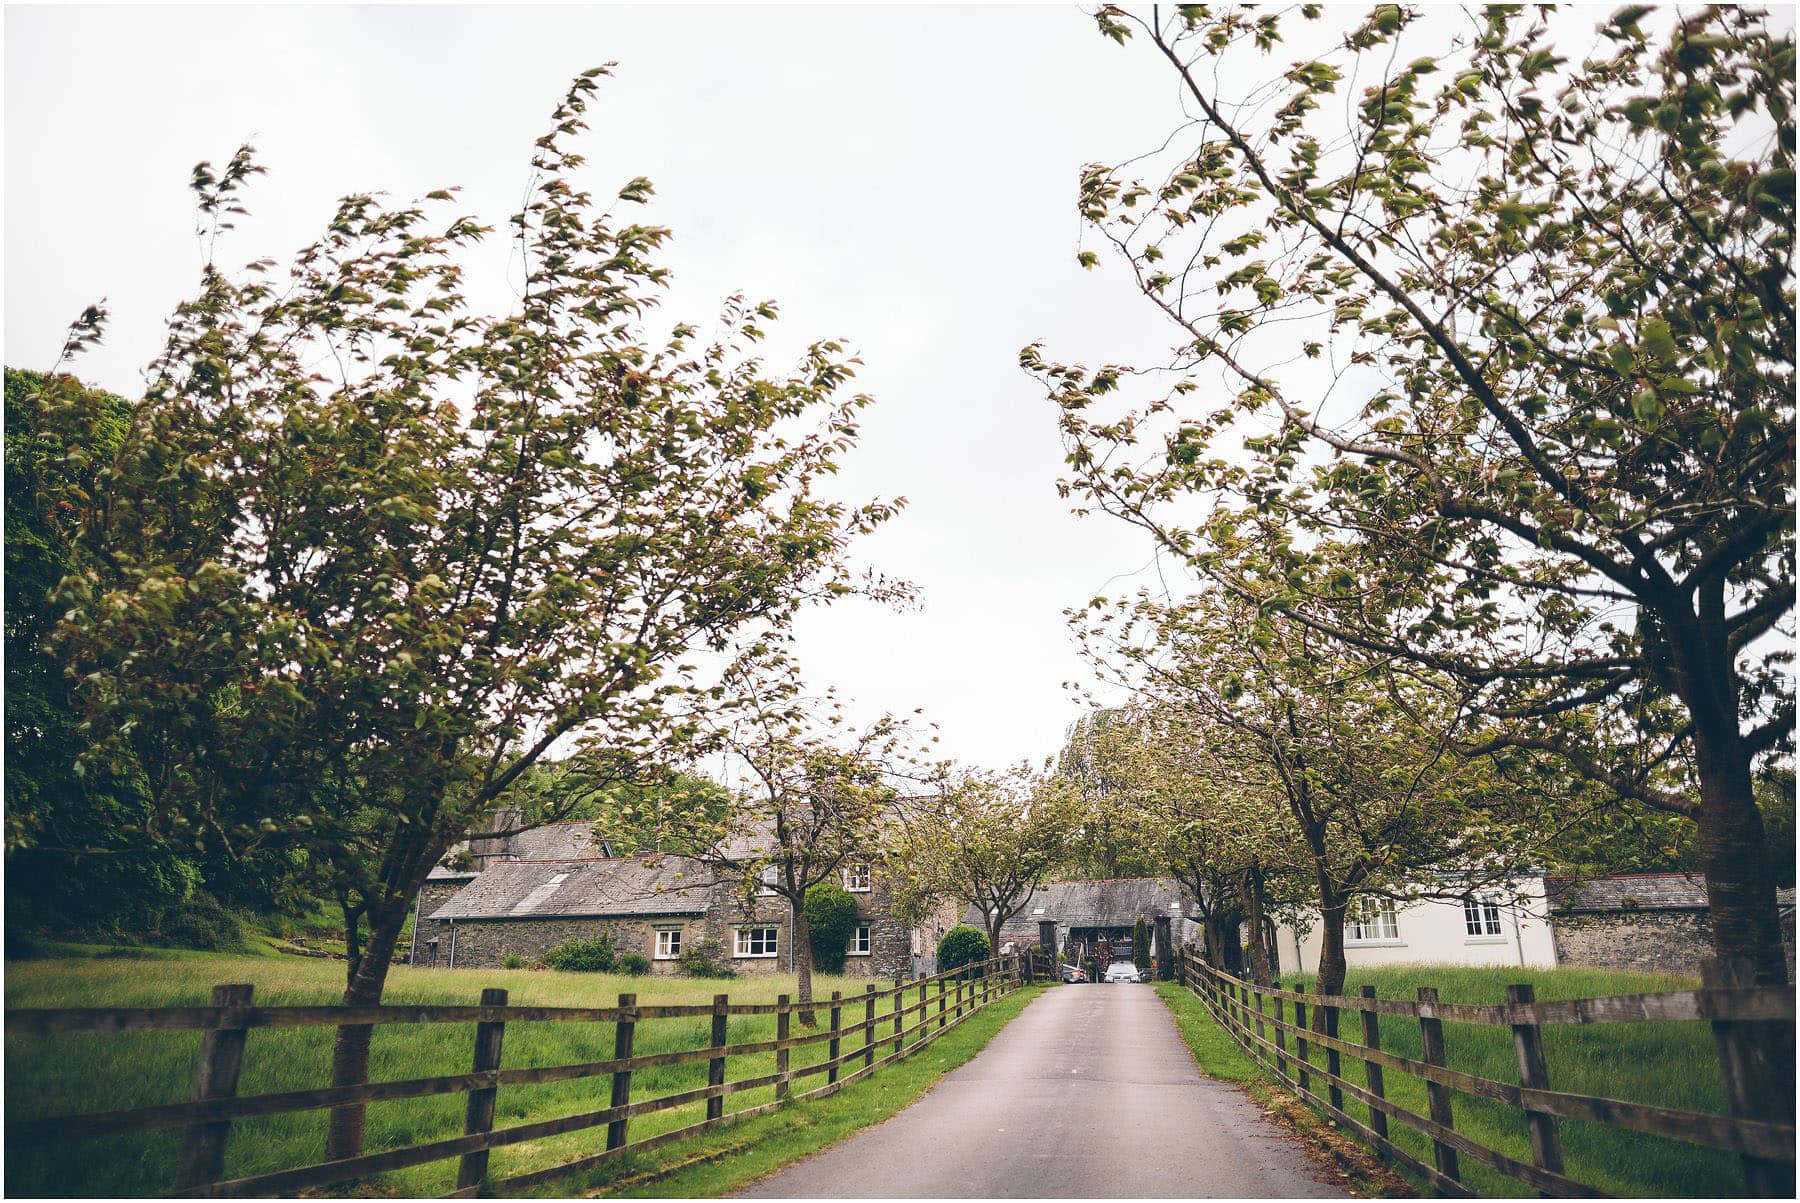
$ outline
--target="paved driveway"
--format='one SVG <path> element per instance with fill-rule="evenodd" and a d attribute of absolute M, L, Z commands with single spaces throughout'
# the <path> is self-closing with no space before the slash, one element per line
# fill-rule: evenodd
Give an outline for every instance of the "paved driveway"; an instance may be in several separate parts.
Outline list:
<path fill-rule="evenodd" d="M 770 1198 L 865 1197 L 1344 1197 L 1306 1148 L 1288 1136 L 1238 1089 L 1200 1075 L 1165 1006 L 1148 985 L 1059 986 L 1036 999 L 976 1056 L 895 1117 L 750 1185 L 740 1196 Z"/>

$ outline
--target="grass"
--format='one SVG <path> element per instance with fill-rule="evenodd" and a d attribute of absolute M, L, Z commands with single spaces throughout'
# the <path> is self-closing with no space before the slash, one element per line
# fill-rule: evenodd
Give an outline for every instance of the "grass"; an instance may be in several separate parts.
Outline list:
<path fill-rule="evenodd" d="M 343 987 L 341 961 L 125 949 L 121 955 L 8 963 L 5 985 L 7 1007 L 204 1005 L 215 983 L 252 982 L 260 1005 L 335 1003 Z M 184 1101 L 189 1096 L 198 1032 L 6 1037 L 5 1104 L 13 1119 Z M 734 1002 L 768 1002 L 795 989 L 792 978 L 770 976 L 721 981 L 528 971 L 395 968 L 384 1000 L 391 1003 L 475 1003 L 483 987 L 506 987 L 512 1004 L 605 1006 L 630 991 L 644 1004 L 710 1001 L 715 992 L 729 993 Z M 171 1187 L 181 1132 L 173 1129 L 6 1150 L 5 1190 L 8 1195 L 136 1195 L 165 1193 Z M 314 1088 L 327 1085 L 332 1028 L 256 1029 L 248 1037 L 240 1094 Z M 250 1176 L 320 1160 L 328 1112 L 315 1111 L 236 1122 L 226 1154 L 226 1177 Z M 472 1024 L 378 1026 L 371 1054 L 371 1081 L 467 1072 L 472 1052 Z M 505 1036 L 503 1066 L 510 1068 L 603 1060 L 612 1056 L 613 1028 L 605 1023 L 510 1024 Z M 461 1133 L 464 1103 L 460 1095 L 371 1103 L 367 1113 L 367 1150 L 373 1152 Z M 496 1127 L 606 1107 L 609 1078 L 504 1087 L 497 1098 Z M 831 1099 L 836 1108 L 796 1106 L 798 1115 L 857 1116 L 883 1098 L 897 1075 L 918 1075 L 1000 1019 L 968 1022 L 937 1051 L 903 1061 Z M 599 1149 L 604 1128 L 494 1149 L 489 1173 L 503 1178 L 575 1159 Z M 441 1194 L 455 1186 L 453 1160 L 407 1169 L 355 1188 L 361 1194 L 408 1196 Z M 637 1028 L 635 1052 L 652 1053 L 705 1045 L 709 1019 L 645 1021 Z M 703 1062 L 644 1070 L 633 1076 L 633 1101 L 705 1085 L 707 1065 Z M 632 1140 L 688 1125 L 702 1116 L 701 1103 L 632 1119 Z M 773 1038 L 774 1016 L 736 1016 L 729 1023 L 729 1044 Z M 728 1079 L 773 1073 L 774 1054 L 732 1058 Z M 819 977 L 817 991 L 861 995 L 868 979 Z M 726 1096 L 728 1112 L 754 1106 L 774 1097 L 771 1086 Z M 825 1060 L 824 1042 L 793 1049 L 793 1069 Z M 741 1131 L 781 1131 L 786 1110 L 749 1121 Z M 859 1003 L 846 1007 L 845 1024 L 861 1019 Z M 673 1145 L 655 1153 L 676 1157 Z"/>
<path fill-rule="evenodd" d="M 1705 1023 L 1552 1025 L 1541 1029 L 1552 1089 L 1722 1114 L 1727 1108 L 1712 1033 Z M 1558 1122 L 1568 1174 L 1616 1195 L 1702 1197 L 1743 1195 L 1744 1185 L 1738 1158 L 1727 1152 L 1566 1118 Z M 1579 968 L 1548 970 L 1430 966 L 1395 966 L 1350 971 L 1344 994 L 1372 984 L 1382 998 L 1414 999 L 1419 985 L 1436 986 L 1442 1001 L 1481 1004 L 1504 1003 L 1506 984 L 1531 982 L 1540 1001 L 1693 988 L 1697 983 L 1688 978 Z M 1196 1000 L 1170 985 L 1159 986 L 1202 1068 L 1211 1075 L 1237 1081 L 1263 1076 Z M 1446 1059 L 1451 1068 L 1507 1083 L 1520 1081 L 1510 1029 L 1445 1022 Z M 1452 1091 L 1455 1127 L 1480 1143 L 1529 1164 L 1532 1154 L 1524 1114 L 1501 1103 Z M 1518 1197 L 1526 1188 L 1465 1156 L 1461 1159 L 1462 1181 L 1484 1196 Z M 1384 1015 L 1380 1024 L 1383 1049 L 1415 1059 L 1422 1057 L 1418 1024 Z M 1391 1070 L 1385 1075 L 1386 1097 L 1410 1111 L 1429 1114 L 1424 1082 Z M 1390 1138 L 1416 1157 L 1431 1161 L 1430 1141 L 1404 1125 L 1390 1121 Z M 1345 1054 L 1341 1076 L 1359 1086 L 1365 1082 L 1363 1062 Z M 1347 1015 L 1341 1037 L 1361 1041 L 1360 1018 Z M 1367 1108 L 1348 1098 L 1344 1110 L 1366 1123 Z M 1313 1047 L 1310 1061 L 1323 1067 L 1327 1052 Z M 1309 989 L 1311 978 L 1302 978 L 1290 988 Z"/>

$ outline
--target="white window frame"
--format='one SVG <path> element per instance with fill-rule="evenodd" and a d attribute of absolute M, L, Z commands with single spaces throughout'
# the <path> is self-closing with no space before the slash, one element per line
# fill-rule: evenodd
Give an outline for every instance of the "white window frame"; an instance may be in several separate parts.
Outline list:
<path fill-rule="evenodd" d="M 856 925 L 852 935 L 847 953 L 848 956 L 871 956 L 872 940 L 872 924 L 865 922 L 861 922 Z"/>
<path fill-rule="evenodd" d="M 746 959 L 776 958 L 779 952 L 779 926 L 758 924 L 735 928 L 734 957 Z M 765 951 L 754 951 L 759 944 L 765 947 Z"/>
<path fill-rule="evenodd" d="M 774 887 L 778 874 L 777 866 L 769 865 L 763 869 L 759 875 L 759 887 L 757 891 L 758 896 L 774 896 L 777 892 Z"/>
<path fill-rule="evenodd" d="M 1505 938 L 1499 900 L 1490 895 L 1471 895 L 1463 897 L 1463 910 L 1466 942 L 1473 943 L 1504 942 Z"/>
<path fill-rule="evenodd" d="M 679 925 L 655 926 L 653 940 L 653 960 L 670 961 L 679 959 L 682 949 L 684 928 Z"/>
<path fill-rule="evenodd" d="M 842 873 L 844 888 L 851 893 L 867 893 L 872 891 L 872 868 L 870 862 L 858 862 L 845 867 Z"/>
<path fill-rule="evenodd" d="M 1392 899 L 1361 896 L 1353 900 L 1346 916 L 1345 945 L 1398 945 L 1402 943 L 1397 920 L 1397 909 Z"/>

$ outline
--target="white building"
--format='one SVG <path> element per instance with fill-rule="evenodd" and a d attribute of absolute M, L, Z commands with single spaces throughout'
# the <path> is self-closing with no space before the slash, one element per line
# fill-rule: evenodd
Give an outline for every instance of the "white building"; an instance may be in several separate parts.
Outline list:
<path fill-rule="evenodd" d="M 1352 902 L 1345 926 L 1345 957 L 1349 967 L 1411 963 L 1552 968 L 1558 962 L 1548 917 L 1543 878 L 1534 876 L 1497 888 L 1478 888 L 1459 899 L 1419 899 L 1408 903 L 1361 896 Z M 1281 972 L 1313 974 L 1318 970 L 1321 935 L 1316 911 L 1303 932 L 1286 923 L 1277 927 L 1276 940 Z"/>

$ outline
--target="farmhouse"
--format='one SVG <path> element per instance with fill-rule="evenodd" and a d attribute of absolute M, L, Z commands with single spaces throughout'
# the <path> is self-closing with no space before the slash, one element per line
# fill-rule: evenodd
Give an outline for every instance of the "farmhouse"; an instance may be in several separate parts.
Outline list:
<path fill-rule="evenodd" d="M 1193 902 L 1185 887 L 1172 877 L 1052 881 L 1036 886 L 1018 913 L 1005 921 L 1000 932 L 1001 946 L 1019 948 L 1039 943 L 1042 922 L 1055 922 L 1059 946 L 1070 961 L 1081 962 L 1096 943 L 1105 938 L 1117 960 L 1131 959 L 1135 925 L 1140 918 L 1153 927 L 1157 917 L 1171 918 L 1171 937 L 1177 947 L 1199 942 Z M 986 931 L 986 920 L 978 906 L 970 905 L 963 922 Z"/>
<path fill-rule="evenodd" d="M 746 900 L 740 883 L 721 880 L 707 867 L 680 856 L 621 856 L 594 834 L 591 821 L 574 821 L 520 831 L 516 813 L 502 812 L 491 831 L 477 835 L 432 871 L 418 897 L 411 963 L 455 968 L 498 967 L 511 956 L 529 962 L 570 939 L 607 935 L 617 953 L 638 952 L 650 961 L 652 973 L 674 974 L 683 953 L 710 942 L 718 958 L 740 973 L 789 972 L 793 967 L 793 923 L 786 900 L 765 891 Z M 928 938 L 892 918 L 884 869 L 876 863 L 862 862 L 844 866 L 842 883 L 857 901 L 859 922 L 851 939 L 847 974 L 908 978 L 915 973 L 915 954 Z"/>

